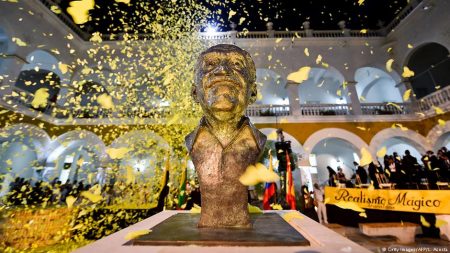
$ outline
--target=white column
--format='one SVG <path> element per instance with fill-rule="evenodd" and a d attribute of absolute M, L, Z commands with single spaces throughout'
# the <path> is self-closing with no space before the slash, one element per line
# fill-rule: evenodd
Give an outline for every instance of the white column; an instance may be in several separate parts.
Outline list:
<path fill-rule="evenodd" d="M 290 115 L 295 116 L 299 116 L 301 115 L 300 110 L 300 101 L 298 93 L 298 83 L 293 83 L 295 82 L 288 81 L 287 85 L 286 83 L 286 88 L 288 92 L 289 103 L 290 107 Z"/>
<path fill-rule="evenodd" d="M 350 99 L 351 107 L 351 111 L 353 115 L 360 115 L 362 114 L 361 105 L 357 92 L 356 87 L 356 82 L 354 81 L 347 81 L 347 86 L 348 96 Z"/>

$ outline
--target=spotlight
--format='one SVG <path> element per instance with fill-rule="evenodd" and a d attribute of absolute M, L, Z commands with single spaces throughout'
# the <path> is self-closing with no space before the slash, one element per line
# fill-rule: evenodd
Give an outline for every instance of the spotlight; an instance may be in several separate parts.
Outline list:
<path fill-rule="evenodd" d="M 213 25 L 209 24 L 208 24 L 205 30 L 205 32 L 209 35 L 213 34 L 217 32 L 217 27 Z"/>

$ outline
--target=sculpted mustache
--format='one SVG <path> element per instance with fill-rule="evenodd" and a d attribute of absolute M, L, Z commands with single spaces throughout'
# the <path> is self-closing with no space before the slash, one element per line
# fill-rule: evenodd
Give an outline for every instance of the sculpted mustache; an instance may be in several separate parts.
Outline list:
<path fill-rule="evenodd" d="M 208 79 L 208 83 L 206 87 L 207 88 L 209 88 L 213 86 L 217 83 L 222 82 L 229 82 L 233 84 L 238 87 L 242 86 L 241 85 L 239 81 L 236 78 L 229 76 L 224 77 L 226 78 L 222 77 L 213 77 Z"/>

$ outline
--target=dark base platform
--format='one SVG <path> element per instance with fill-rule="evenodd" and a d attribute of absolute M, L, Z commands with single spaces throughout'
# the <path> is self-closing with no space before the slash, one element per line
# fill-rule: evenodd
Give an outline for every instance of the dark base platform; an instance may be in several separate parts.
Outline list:
<path fill-rule="evenodd" d="M 252 229 L 242 229 L 222 228 L 218 229 L 204 228 L 196 228 L 201 214 L 180 213 L 171 217 L 152 228 L 152 232 L 127 242 L 125 245 L 175 245 L 179 246 L 188 245 L 211 246 L 308 246 L 311 244 L 302 235 L 276 213 L 255 214 L 251 214 Z"/>

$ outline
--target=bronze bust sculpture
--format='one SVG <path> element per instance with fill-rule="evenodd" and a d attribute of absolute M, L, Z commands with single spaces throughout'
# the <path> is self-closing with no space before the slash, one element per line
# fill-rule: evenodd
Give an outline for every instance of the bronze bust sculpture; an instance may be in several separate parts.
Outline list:
<path fill-rule="evenodd" d="M 254 63 L 249 53 L 234 45 L 221 44 L 212 47 L 201 53 L 197 61 L 195 71 L 195 83 L 192 88 L 192 95 L 195 101 L 200 104 L 204 114 L 197 128 L 186 137 L 186 145 L 199 177 L 202 200 L 201 218 L 197 227 L 220 228 L 226 227 L 251 228 L 248 206 L 248 192 L 247 187 L 239 182 L 239 178 L 250 164 L 254 164 L 262 152 L 267 137 L 256 129 L 244 114 L 247 106 L 256 100 L 256 71 Z"/>

